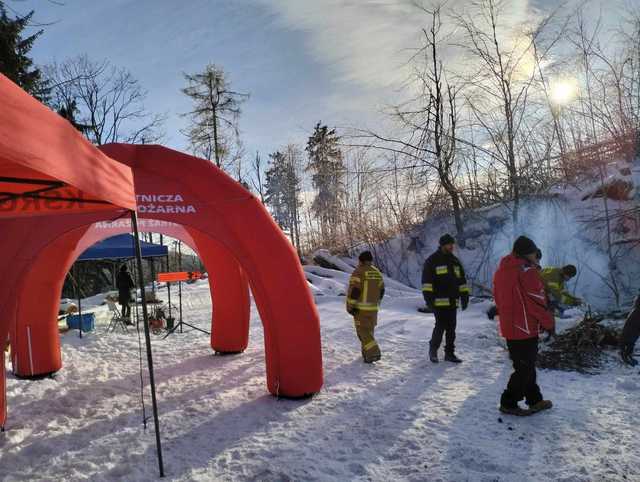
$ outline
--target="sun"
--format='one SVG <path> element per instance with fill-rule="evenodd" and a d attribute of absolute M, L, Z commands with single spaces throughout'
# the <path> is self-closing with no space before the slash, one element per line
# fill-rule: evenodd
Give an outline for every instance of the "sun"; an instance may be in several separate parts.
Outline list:
<path fill-rule="evenodd" d="M 576 79 L 561 79 L 552 83 L 550 89 L 550 99 L 553 104 L 560 105 L 565 105 L 572 101 L 576 97 L 578 90 Z"/>

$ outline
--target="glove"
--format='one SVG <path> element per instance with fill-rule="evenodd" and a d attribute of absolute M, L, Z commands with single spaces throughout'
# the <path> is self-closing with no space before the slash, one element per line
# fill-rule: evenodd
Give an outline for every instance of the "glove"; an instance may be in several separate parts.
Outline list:
<path fill-rule="evenodd" d="M 463 295 L 461 298 L 461 307 L 462 311 L 465 311 L 467 309 L 469 301 L 469 296 L 467 295 Z"/>
<path fill-rule="evenodd" d="M 350 315 L 355 316 L 359 313 L 359 309 L 357 307 L 353 307 L 349 309 L 348 312 Z"/>
<path fill-rule="evenodd" d="M 425 302 L 426 307 L 430 309 L 429 310 L 433 311 L 433 300 L 432 296 L 431 296 L 425 292 L 423 292 L 423 298 Z"/>

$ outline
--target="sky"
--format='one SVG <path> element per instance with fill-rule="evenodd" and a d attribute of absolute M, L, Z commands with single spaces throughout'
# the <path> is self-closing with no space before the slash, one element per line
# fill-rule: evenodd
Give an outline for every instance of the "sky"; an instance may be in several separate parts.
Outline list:
<path fill-rule="evenodd" d="M 97 2 L 82 0 L 9 0 L 8 5 L 17 12 L 36 11 L 34 21 L 46 24 L 32 51 L 33 59 L 40 64 L 63 60 L 84 53 L 97 62 L 106 58 L 114 65 L 130 70 L 148 92 L 146 106 L 149 112 L 167 114 L 164 145 L 181 150 L 187 150 L 187 141 L 181 133 L 186 121 L 181 115 L 190 109 L 189 100 L 179 91 L 184 85 L 183 72 L 194 73 L 213 63 L 224 68 L 235 90 L 251 94 L 244 106 L 239 126 L 248 155 L 258 150 L 265 154 L 293 141 L 303 145 L 318 120 L 332 126 L 376 127 L 383 122 L 382 110 L 407 96 L 402 86 L 412 70 L 408 62 L 417 43 L 424 18 L 417 12 L 412 0 L 191 0 L 179 2 L 172 0 L 113 0 Z M 552 0 L 508 0 L 514 21 L 523 21 L 533 9 L 548 10 L 559 2 Z M 469 0 L 450 0 L 448 4 L 463 11 Z"/>

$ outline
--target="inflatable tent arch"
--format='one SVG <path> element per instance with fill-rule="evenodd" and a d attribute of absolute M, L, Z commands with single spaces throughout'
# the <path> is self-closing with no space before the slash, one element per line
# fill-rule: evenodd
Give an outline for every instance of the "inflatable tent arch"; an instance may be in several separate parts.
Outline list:
<path fill-rule="evenodd" d="M 3 276 L 0 280 L 0 348 L 2 355 L 0 370 L 0 427 L 4 428 L 7 414 L 4 357 L 4 346 L 15 316 L 18 279 L 32 261 L 31 255 L 54 239 L 36 229 L 45 224 L 55 226 L 70 217 L 95 220 L 103 218 L 105 212 L 118 215 L 133 213 L 136 207 L 132 172 L 130 168 L 109 158 L 94 147 L 66 121 L 29 95 L 3 75 L 0 75 L 0 94 L 3 98 L 0 113 L 0 213 L 0 231 L 3 237 L 3 249 L 0 253 L 0 266 Z"/>
<path fill-rule="evenodd" d="M 11 358 L 14 374 L 21 377 L 35 377 L 59 371 L 62 366 L 60 341 L 56 319 L 58 302 L 65 276 L 73 263 L 84 250 L 95 243 L 115 235 L 130 232 L 129 220 L 123 219 L 112 222 L 100 222 L 78 228 L 64 234 L 43 249 L 22 277 L 17 302 L 16 322 L 11 332 L 12 347 Z M 248 342 L 250 311 L 250 303 L 247 280 L 238 264 L 225 249 L 213 240 L 193 230 L 191 236 L 186 228 L 170 223 L 154 223 L 144 219 L 139 222 L 143 232 L 148 229 L 182 240 L 195 251 L 203 253 L 203 262 L 210 274 L 209 282 L 212 302 L 215 307 L 215 329 L 211 333 L 211 346 L 215 352 L 236 353 L 246 350 Z M 39 293 L 39 303 L 30 303 L 29 299 L 35 288 Z M 47 336 L 31 337 L 33 332 L 43 333 Z M 69 254 L 63 258 L 59 254 L 65 252 Z M 212 328 L 214 317 L 212 312 Z"/>
<path fill-rule="evenodd" d="M 133 172 L 139 215 L 142 219 L 151 218 L 184 226 L 196 243 L 196 249 L 205 257 L 203 246 L 212 252 L 218 249 L 217 259 L 240 266 L 249 280 L 265 331 L 265 345 L 268 389 L 273 394 L 294 397 L 315 393 L 322 387 L 322 361 L 320 339 L 319 318 L 296 252 L 261 203 L 240 185 L 207 161 L 159 146 L 113 144 L 101 147 L 105 154 L 131 167 Z M 63 257 L 67 264 L 71 261 L 75 247 L 89 224 L 79 217 L 76 223 L 70 222 L 64 229 L 54 227 L 61 237 L 55 241 L 67 252 Z M 41 279 L 55 279 L 60 277 L 60 263 L 38 262 L 39 254 L 29 266 Z M 237 302 L 241 283 L 228 285 Z M 22 284 L 17 299 L 22 299 L 27 285 Z M 26 320 L 21 317 L 17 326 L 23 326 Z"/>

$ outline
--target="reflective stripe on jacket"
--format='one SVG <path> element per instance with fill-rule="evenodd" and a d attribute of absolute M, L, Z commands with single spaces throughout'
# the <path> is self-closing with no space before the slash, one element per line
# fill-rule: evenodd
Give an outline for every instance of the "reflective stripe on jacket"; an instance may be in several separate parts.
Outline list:
<path fill-rule="evenodd" d="M 565 288 L 565 280 L 561 268 L 553 267 L 547 267 L 542 270 L 541 275 L 547 294 L 551 296 L 555 301 L 565 305 L 575 305 L 579 304 L 578 299 L 569 293 Z"/>
<path fill-rule="evenodd" d="M 372 265 L 360 264 L 352 274 L 350 278 L 347 296 L 347 311 L 351 308 L 357 308 L 361 311 L 378 311 L 380 302 L 384 294 L 384 285 L 382 273 Z"/>
<path fill-rule="evenodd" d="M 423 296 L 426 302 L 436 308 L 453 308 L 457 307 L 459 297 L 469 296 L 469 288 L 467 284 L 465 273 L 461 263 L 455 255 L 445 253 L 440 248 L 424 262 L 422 277 L 422 288 Z"/>

